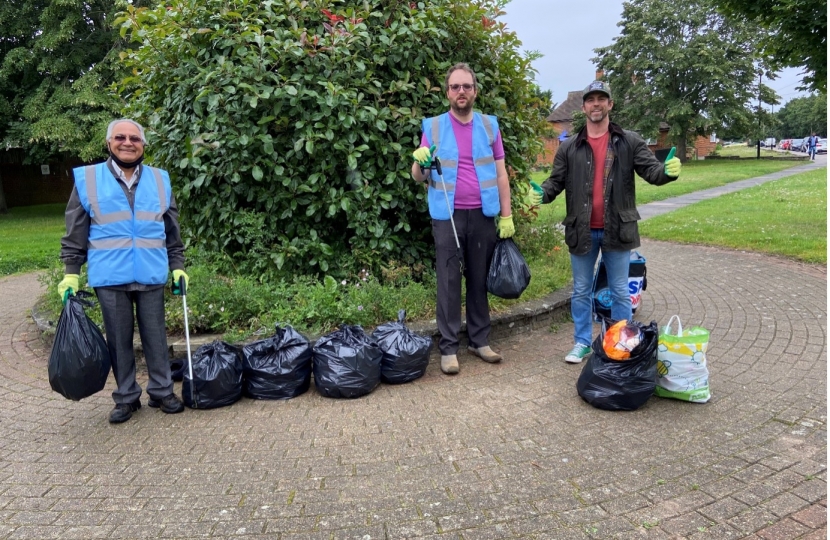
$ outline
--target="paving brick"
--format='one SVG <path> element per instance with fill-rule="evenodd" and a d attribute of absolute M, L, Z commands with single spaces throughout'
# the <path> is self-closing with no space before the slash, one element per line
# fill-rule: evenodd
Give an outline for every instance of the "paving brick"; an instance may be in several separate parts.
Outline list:
<path fill-rule="evenodd" d="M 332 400 L 311 391 L 290 401 L 270 402 L 244 399 L 230 407 L 168 416 L 144 407 L 127 424 L 110 426 L 112 379 L 101 393 L 76 403 L 51 393 L 44 368 L 49 351 L 41 345 L 27 312 L 40 290 L 36 280 L 14 276 L 0 279 L 0 485 L 0 538 L 241 538 L 283 540 L 382 539 L 616 539 L 793 538 L 798 535 L 826 535 L 826 297 L 826 269 L 757 254 L 644 240 L 640 251 L 648 257 L 650 285 L 637 318 L 662 323 L 677 312 L 686 324 L 702 324 L 713 333 L 708 355 L 714 398 L 704 406 L 654 398 L 637 412 L 617 413 L 595 409 L 578 398 L 574 385 L 582 367 L 563 364 L 560 356 L 571 347 L 571 323 L 510 332 L 491 340 L 507 359 L 495 367 L 461 353 L 462 371 L 456 378 L 441 375 L 436 354 L 422 379 L 403 386 L 383 386 L 359 400 Z"/>

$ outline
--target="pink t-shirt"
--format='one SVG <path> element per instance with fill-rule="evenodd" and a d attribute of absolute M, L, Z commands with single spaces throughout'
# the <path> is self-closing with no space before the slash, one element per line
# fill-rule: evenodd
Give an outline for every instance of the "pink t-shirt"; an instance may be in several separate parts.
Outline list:
<path fill-rule="evenodd" d="M 459 158 L 455 191 L 454 208 L 463 210 L 481 208 L 481 195 L 478 178 L 475 171 L 472 149 L 472 144 L 473 122 L 463 123 L 450 114 L 452 126 L 459 152 Z M 501 135 L 499 130 L 493 145 L 494 160 L 503 160 L 505 156 Z M 426 137 L 422 133 L 421 146 L 429 147 Z"/>

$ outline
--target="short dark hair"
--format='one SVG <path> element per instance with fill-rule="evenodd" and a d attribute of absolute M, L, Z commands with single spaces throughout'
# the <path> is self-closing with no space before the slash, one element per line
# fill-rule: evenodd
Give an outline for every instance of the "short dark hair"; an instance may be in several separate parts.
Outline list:
<path fill-rule="evenodd" d="M 468 64 L 463 62 L 461 62 L 453 65 L 448 71 L 445 78 L 444 89 L 446 91 L 448 91 L 449 79 L 452 73 L 457 70 L 462 70 L 468 73 L 472 76 L 474 89 L 477 91 L 478 90 L 476 74 Z"/>

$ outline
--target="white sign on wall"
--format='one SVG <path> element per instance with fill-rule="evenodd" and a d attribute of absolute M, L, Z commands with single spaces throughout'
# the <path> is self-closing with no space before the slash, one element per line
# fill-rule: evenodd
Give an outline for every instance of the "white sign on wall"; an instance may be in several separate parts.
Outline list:
<path fill-rule="evenodd" d="M 47 163 L 46 165 L 41 165 L 41 171 L 43 175 L 49 175 L 50 173 L 50 167 Z"/>

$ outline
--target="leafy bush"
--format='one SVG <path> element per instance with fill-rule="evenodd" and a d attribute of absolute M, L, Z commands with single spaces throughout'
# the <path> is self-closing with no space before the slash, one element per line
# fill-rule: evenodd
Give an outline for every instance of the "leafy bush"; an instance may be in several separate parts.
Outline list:
<path fill-rule="evenodd" d="M 506 0 L 408 2 L 397 0 L 294 0 L 276 1 L 234 0 L 172 0 L 155 9 L 129 7 L 117 23 L 137 48 L 121 54 L 134 75 L 124 80 L 123 91 L 130 104 L 129 114 L 147 124 L 151 162 L 170 171 L 191 248 L 223 254 L 218 262 L 224 271 L 244 273 L 262 281 L 282 278 L 290 282 L 296 275 L 331 276 L 339 281 L 365 267 L 376 273 L 392 258 L 405 267 L 433 257 L 425 190 L 410 178 L 411 151 L 419 144 L 420 119 L 447 111 L 442 84 L 447 69 L 456 62 L 467 61 L 479 76 L 479 110 L 499 117 L 512 186 L 528 180 L 529 168 L 542 146 L 537 135 L 543 123 L 531 78 L 534 55 L 520 56 L 517 36 L 496 20 Z"/>

